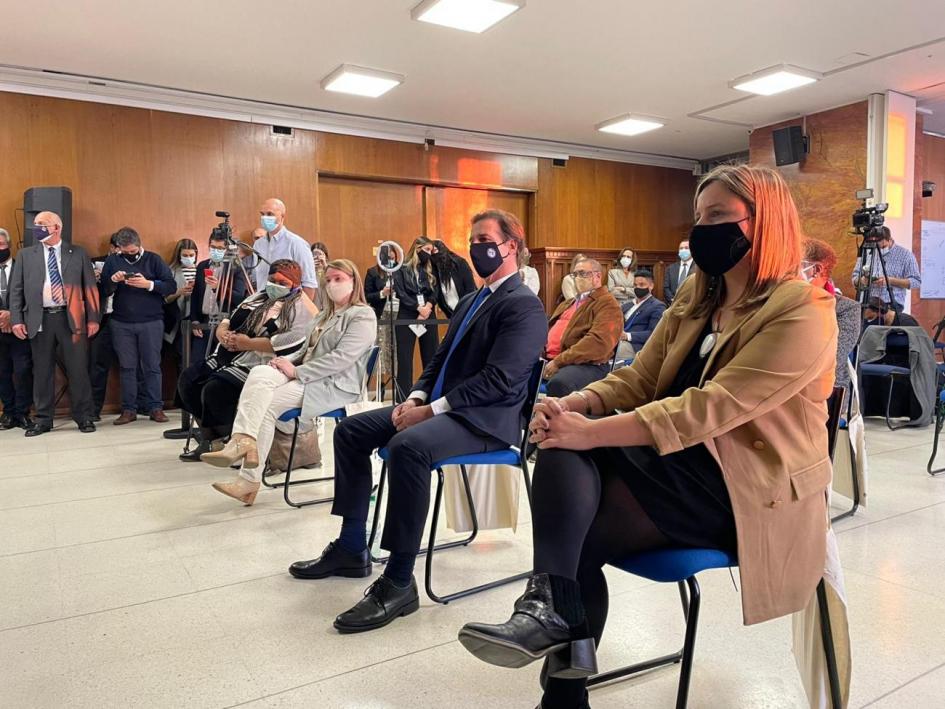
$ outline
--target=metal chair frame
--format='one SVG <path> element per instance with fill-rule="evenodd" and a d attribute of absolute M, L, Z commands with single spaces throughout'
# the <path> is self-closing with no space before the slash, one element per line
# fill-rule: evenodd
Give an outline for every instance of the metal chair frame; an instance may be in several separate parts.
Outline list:
<path fill-rule="evenodd" d="M 478 520 L 465 464 L 459 464 L 462 480 L 474 527 L 468 537 L 436 544 L 437 529 L 442 501 L 445 475 L 441 466 L 450 464 L 448 460 L 434 463 L 433 469 L 438 475 L 427 547 L 418 550 L 418 556 L 425 556 L 425 590 L 430 600 L 445 605 L 452 601 L 528 578 L 532 574 L 531 570 L 451 593 L 440 595 L 433 590 L 433 560 L 435 552 L 469 545 L 477 537 L 479 530 Z M 537 399 L 545 362 L 540 360 L 534 365 L 529 381 L 528 393 L 522 410 L 525 422 L 521 445 L 518 450 L 519 466 L 523 474 L 528 503 L 531 507 L 531 478 L 525 448 L 528 436 L 527 424 Z M 382 465 L 375 503 L 368 548 L 372 548 L 378 532 L 380 513 L 387 475 L 387 460 Z M 487 461 L 490 453 L 454 457 L 459 458 L 483 457 Z M 389 557 L 376 557 L 372 556 L 372 561 L 384 564 Z"/>
<path fill-rule="evenodd" d="M 277 483 L 268 482 L 269 474 L 268 466 L 263 470 L 262 484 L 271 489 L 283 488 L 283 497 L 287 505 L 297 508 L 325 503 L 333 501 L 333 496 L 297 501 L 290 498 L 290 490 L 292 486 L 312 483 L 332 481 L 334 476 L 315 477 L 296 480 L 291 479 L 300 423 L 301 409 L 293 409 L 284 413 L 280 420 L 285 422 L 289 420 L 293 421 L 293 433 L 286 468 L 284 481 Z M 376 345 L 371 348 L 366 366 L 364 384 L 361 391 L 366 391 L 369 382 L 377 363 L 380 347 Z M 315 418 L 329 418 L 338 421 L 346 418 L 345 408 L 339 408 L 325 413 Z M 288 414 L 293 414 L 292 419 L 283 419 Z"/>
<path fill-rule="evenodd" d="M 933 466 L 938 450 L 938 446 L 940 435 L 945 424 L 945 387 L 939 391 L 937 398 L 936 405 L 935 425 L 934 428 L 932 452 L 927 465 L 927 471 L 929 475 L 934 476 L 945 471 L 945 466 L 933 470 Z"/>

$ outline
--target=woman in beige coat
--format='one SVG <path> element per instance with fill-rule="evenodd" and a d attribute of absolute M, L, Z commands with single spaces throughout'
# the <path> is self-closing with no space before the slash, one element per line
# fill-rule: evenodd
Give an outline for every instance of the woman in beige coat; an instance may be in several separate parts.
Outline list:
<path fill-rule="evenodd" d="M 833 297 L 800 279 L 801 237 L 795 205 L 782 178 L 771 169 L 725 165 L 708 174 L 697 189 L 690 246 L 699 270 L 686 282 L 633 364 L 563 399 L 544 399 L 529 427 L 540 448 L 533 492 L 534 573 L 510 620 L 500 625 L 466 624 L 459 638 L 472 653 L 492 664 L 514 667 L 548 657 L 542 707 L 587 707 L 585 683 L 606 619 L 608 594 L 601 567 L 626 555 L 664 547 L 709 547 L 737 553 L 741 572 L 744 621 L 756 623 L 803 609 L 814 594 L 825 565 L 826 491 L 832 477 L 827 445 L 825 402 L 833 386 L 837 332 Z"/>

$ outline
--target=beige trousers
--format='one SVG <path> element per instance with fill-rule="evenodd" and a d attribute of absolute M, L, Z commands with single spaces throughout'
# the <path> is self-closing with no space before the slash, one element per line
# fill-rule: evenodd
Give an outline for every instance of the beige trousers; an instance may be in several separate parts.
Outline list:
<path fill-rule="evenodd" d="M 291 433 L 293 427 L 291 423 L 279 423 L 278 418 L 287 410 L 301 407 L 303 399 L 304 385 L 296 379 L 289 379 L 279 371 L 267 364 L 254 367 L 250 372 L 242 390 L 237 411 L 232 430 L 234 434 L 244 434 L 255 438 L 258 451 L 259 468 L 248 468 L 244 465 L 240 472 L 241 477 L 254 482 L 260 482 L 273 441 L 275 428 Z"/>

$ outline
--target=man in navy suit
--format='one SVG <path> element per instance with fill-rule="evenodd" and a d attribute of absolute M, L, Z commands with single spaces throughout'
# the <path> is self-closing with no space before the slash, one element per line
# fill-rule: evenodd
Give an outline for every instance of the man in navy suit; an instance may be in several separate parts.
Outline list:
<path fill-rule="evenodd" d="M 624 319 L 624 328 L 618 348 L 617 355 L 618 360 L 624 360 L 632 358 L 635 352 L 639 351 L 648 340 L 666 309 L 666 305 L 651 294 L 654 284 L 652 273 L 647 270 L 636 270 L 634 277 L 634 299 L 625 303 L 622 307 Z"/>
<path fill-rule="evenodd" d="M 471 221 L 470 254 L 474 267 L 486 284 L 457 303 L 447 334 L 404 403 L 347 418 L 338 425 L 334 434 L 335 494 L 332 514 L 343 517 L 340 537 L 329 544 L 318 559 L 293 563 L 289 572 L 297 578 L 368 577 L 372 571 L 365 533 L 372 483 L 371 453 L 382 446 L 389 450 L 389 499 L 381 546 L 392 553 L 384 573 L 353 608 L 338 616 L 333 626 L 343 634 L 377 629 L 420 607 L 413 569 L 429 506 L 432 463 L 451 456 L 500 450 L 520 443 L 524 423 L 521 413 L 531 373 L 547 338 L 547 320 L 540 302 L 518 276 L 518 258 L 524 245 L 524 229 L 515 216 L 495 209 L 477 214 Z"/>

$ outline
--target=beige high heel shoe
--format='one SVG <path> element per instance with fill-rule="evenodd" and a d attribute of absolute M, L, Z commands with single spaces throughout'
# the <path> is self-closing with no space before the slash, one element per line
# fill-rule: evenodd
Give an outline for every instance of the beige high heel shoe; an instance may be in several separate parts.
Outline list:
<path fill-rule="evenodd" d="M 229 467 L 241 460 L 246 468 L 257 468 L 259 463 L 258 452 L 255 439 L 245 434 L 235 434 L 221 451 L 204 453 L 200 457 L 201 461 L 219 467 Z"/>
<path fill-rule="evenodd" d="M 246 506 L 252 506 L 260 487 L 260 483 L 249 481 L 241 477 L 237 477 L 234 481 L 222 481 L 213 483 L 212 487 L 219 492 L 235 499 L 241 502 Z"/>

